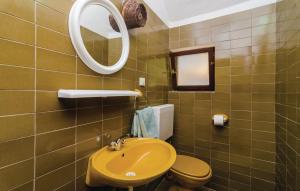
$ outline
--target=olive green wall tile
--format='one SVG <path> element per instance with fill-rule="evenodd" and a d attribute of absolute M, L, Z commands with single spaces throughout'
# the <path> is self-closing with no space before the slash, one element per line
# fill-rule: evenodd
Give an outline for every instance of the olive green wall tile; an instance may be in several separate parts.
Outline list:
<path fill-rule="evenodd" d="M 24 161 L 11 166 L 6 167 L 1 169 L 0 172 L 0 180 L 1 178 L 0 185 L 0 189 L 3 190 L 8 190 L 20 185 L 24 184 L 32 180 L 34 176 L 34 163 L 33 159 L 29 159 L 31 160 Z"/>
<path fill-rule="evenodd" d="M 101 89 L 102 87 L 102 78 L 100 77 L 94 76 L 90 76 L 78 75 L 77 78 L 77 88 L 80 89 Z"/>
<path fill-rule="evenodd" d="M 75 177 L 75 168 L 74 163 L 69 165 L 52 172 L 41 177 L 36 180 L 36 190 L 38 191 L 42 191 L 53 190 L 58 188 L 68 182 L 73 180 Z"/>
<path fill-rule="evenodd" d="M 99 107 L 95 108 L 91 108 L 79 109 L 77 112 L 77 125 L 89 123 L 99 121 L 103 118 L 102 117 L 101 108 L 97 108 Z"/>
<path fill-rule="evenodd" d="M 54 0 L 24 0 L 17 5 L 15 0 L 10 1 L 2 0 L 0 8 L 0 20 L 5 17 L 6 27 L 0 33 L 1 38 L 0 43 L 1 52 L 0 56 L 1 72 L 3 73 L 2 86 L 0 93 L 0 121 L 3 125 L 0 131 L 5 131 L 0 138 L 0 144 L 3 145 L 13 141 L 18 141 L 29 138 L 34 134 L 34 124 L 36 123 L 36 141 L 36 156 L 29 157 L 36 157 L 36 166 L 30 165 L 29 169 L 20 170 L 31 174 L 30 178 L 26 175 L 21 179 L 12 174 L 4 177 L 14 177 L 9 179 L 1 179 L 0 189 L 27 190 L 32 190 L 34 181 L 36 190 L 75 190 L 75 161 L 82 158 L 86 159 L 92 153 L 118 137 L 129 132 L 133 110 L 133 99 L 90 99 L 81 100 L 57 99 L 57 90 L 61 88 L 112 89 L 133 89 L 138 86 L 137 81 L 140 76 L 149 77 L 149 86 L 142 89 L 146 97 L 138 100 L 139 107 L 167 103 L 168 79 L 168 62 L 169 30 L 148 8 L 148 13 L 154 18 L 147 25 L 146 30 L 137 30 L 130 34 L 131 49 L 128 61 L 124 69 L 113 75 L 108 76 L 102 81 L 103 76 L 96 73 L 86 67 L 76 55 L 70 40 L 68 32 L 67 20 L 73 0 L 58 1 Z M 82 163 L 81 167 L 77 167 L 78 173 L 77 189 L 84 187 L 84 182 L 86 166 Z M 21 160 L 25 160 L 21 157 L 8 158 L 5 162 L 22 164 Z M 195 40 L 199 43 L 207 41 L 207 37 L 201 33 L 203 39 Z M 36 169 L 36 181 L 32 180 L 34 171 Z M 101 49 L 100 45 L 95 43 L 97 51 Z M 6 70 L 13 69 L 13 75 Z M 102 123 L 103 114 L 107 120 Z M 67 172 L 72 168 L 72 176 Z M 105 134 L 102 134 L 102 125 L 104 128 Z M 29 70 L 32 76 L 26 75 Z M 7 67 L 10 65 L 22 67 Z M 147 67 L 150 62 L 153 66 Z M 8 154 L 14 155 L 11 150 Z M 95 42 L 100 41 L 96 37 Z M 117 2 L 120 8 L 121 3 Z"/>
<path fill-rule="evenodd" d="M 27 137 L 33 135 L 34 131 L 34 118 L 33 114 L 26 114 L 28 115 L 10 116 L 4 117 L 0 117 L 0 122 L 1 126 L 0 131 L 0 143 L 8 141 L 13 139 L 17 139 L 23 137 Z"/>
<path fill-rule="evenodd" d="M 1 151 L 0 167 L 1 167 L 18 162 L 18 161 L 22 161 L 33 157 L 34 151 L 34 139 L 33 137 L 29 137 L 29 138 L 18 139 L 16 140 L 0 143 L 0 153 Z"/>
<path fill-rule="evenodd" d="M 67 34 L 68 32 L 68 20 L 67 15 L 63 14 L 45 6 L 40 4 L 37 4 L 36 9 L 36 23 L 41 26 L 49 28 L 62 33 Z"/>
<path fill-rule="evenodd" d="M 76 173 L 77 177 L 81 176 L 85 174 L 86 174 L 87 170 L 88 163 L 89 159 L 89 157 L 86 157 L 81 159 L 77 161 L 76 162 Z"/>
<path fill-rule="evenodd" d="M 76 188 L 79 190 L 86 190 L 87 188 L 86 183 L 85 185 L 85 180 L 86 176 L 85 175 L 81 175 L 83 176 L 77 177 L 76 182 Z"/>
<path fill-rule="evenodd" d="M 64 191 L 75 190 L 75 181 L 71 181 L 73 182 L 70 182 L 64 185 L 58 189 L 56 190 L 59 191 Z"/>
<path fill-rule="evenodd" d="M 252 119 L 255 121 L 263 121 L 274 122 L 275 118 L 274 113 L 262 112 L 256 112 L 256 111 L 252 113 Z"/>
<path fill-rule="evenodd" d="M 120 107 L 118 106 L 120 105 L 107 105 L 109 106 L 104 106 L 103 109 L 103 119 L 106 119 L 118 117 L 122 115 L 122 112 Z"/>
<path fill-rule="evenodd" d="M 70 129 L 62 130 L 44 134 L 38 135 L 36 139 L 36 154 L 38 155 L 45 154 L 52 151 L 71 145 L 75 143 L 75 129 L 73 128 Z"/>
<path fill-rule="evenodd" d="M 75 107 L 75 100 L 71 99 L 58 99 L 57 96 L 57 92 L 41 91 L 37 91 L 36 101 L 37 107 L 37 112 L 53 111 L 58 110 L 73 108 Z"/>
<path fill-rule="evenodd" d="M 99 74 L 95 72 L 90 69 L 83 63 L 79 57 L 77 57 L 77 73 L 80 74 L 85 74 L 90 75 L 99 76 Z"/>
<path fill-rule="evenodd" d="M 61 167 L 65 165 L 69 164 L 73 162 L 75 158 L 75 146 L 73 145 L 74 146 L 70 146 L 54 151 L 41 156 L 37 157 L 36 162 L 36 176 L 39 177 L 42 175 Z"/>
<path fill-rule="evenodd" d="M 76 132 L 77 136 L 76 140 L 79 142 L 98 136 L 102 135 L 102 122 L 96 122 L 88 124 L 85 125 L 77 126 L 77 130 Z"/>
<path fill-rule="evenodd" d="M 122 80 L 120 79 L 113 78 L 109 78 L 105 77 L 104 79 L 103 77 L 103 89 L 109 89 L 120 90 L 122 87 Z"/>
<path fill-rule="evenodd" d="M 76 114 L 74 110 L 69 110 L 65 111 L 50 112 L 44 113 L 38 113 L 36 116 L 36 125 L 37 133 L 42 133 L 60 129 L 71 127 L 75 125 L 75 116 Z"/>
<path fill-rule="evenodd" d="M 75 55 L 75 52 L 72 46 L 71 41 L 69 37 L 53 31 L 41 27 L 37 27 L 37 41 L 36 43 L 38 47 L 40 47 L 56 51 L 64 53 L 71 55 Z"/>
<path fill-rule="evenodd" d="M 230 128 L 234 128 L 247 129 L 251 129 L 252 127 L 252 122 L 251 120 L 235 119 L 230 119 Z"/>
<path fill-rule="evenodd" d="M 20 186 L 11 190 L 15 191 L 32 191 L 33 189 L 33 181 L 28 183 L 27 183 Z"/>
<path fill-rule="evenodd" d="M 263 151 L 261 150 L 257 150 L 253 149 L 252 154 L 253 157 L 259 159 L 269 161 L 275 162 L 275 153 Z"/>
<path fill-rule="evenodd" d="M 44 71 L 38 70 L 36 75 L 37 85 L 37 90 L 49 90 L 56 91 L 59 89 L 75 89 L 75 74 L 61 73 L 56 72 Z"/>
<path fill-rule="evenodd" d="M 81 142 L 76 144 L 76 154 L 77 158 L 81 159 L 80 158 L 88 156 L 99 149 L 101 146 L 102 145 L 98 143 L 96 139 L 97 138 L 93 138 L 91 139 L 90 139 L 86 141 Z"/>
<path fill-rule="evenodd" d="M 267 141 L 269 141 L 274 142 L 275 140 L 275 133 L 273 132 L 269 132 L 257 131 L 253 131 L 252 134 L 252 138 L 256 140 Z"/>
<path fill-rule="evenodd" d="M 5 13 L 13 15 L 32 22 L 34 21 L 34 1 L 32 0 L 25 0 L 21 2 L 17 0 L 4 0 L 1 2 L 1 6 L 0 11 Z"/>
<path fill-rule="evenodd" d="M 35 47 L 22 44 L 12 42 L 4 40 L 0 40 L 0 46 L 1 50 L 0 55 L 0 63 L 2 64 L 9 65 L 13 65 L 29 67 L 34 67 L 34 48 Z M 15 55 L 19 55 L 20 56 L 15 56 Z"/>
<path fill-rule="evenodd" d="M 34 112 L 34 92 L 28 91 L 0 91 L 0 115 L 8 115 L 26 113 L 30 113 Z"/>
<path fill-rule="evenodd" d="M 252 125 L 253 130 L 267 131 L 271 132 L 275 132 L 275 127 L 274 123 L 259 121 L 253 121 L 253 127 Z"/>
<path fill-rule="evenodd" d="M 168 96 L 168 103 L 175 103 L 175 146 L 180 152 L 193 154 L 197 152 L 197 157 L 211 160 L 215 163 L 212 167 L 214 172 L 214 175 L 209 186 L 218 190 L 235 190 L 251 190 L 250 184 L 252 175 L 250 173 L 253 149 L 255 149 L 255 157 L 262 158 L 273 161 L 275 146 L 274 136 L 275 128 L 274 118 L 275 106 L 275 65 L 276 61 L 274 51 L 276 39 L 274 27 L 274 14 L 267 8 L 257 8 L 258 12 L 254 11 L 249 11 L 209 21 L 207 27 L 197 27 L 205 23 L 197 23 L 179 28 L 177 33 L 175 28 L 172 35 L 170 31 L 170 47 L 183 48 L 196 44 L 198 37 L 202 38 L 201 42 L 207 42 L 206 37 L 210 36 L 216 48 L 216 91 L 209 94 L 192 92 L 195 96 L 186 103 L 170 94 Z M 197 142 L 190 133 L 194 131 L 197 138 L 214 144 L 229 145 L 231 154 L 228 158 L 229 152 L 217 151 L 211 148 L 202 148 L 197 145 L 193 146 Z M 211 118 L 213 113 L 228 113 L 230 120 L 227 128 L 218 129 L 211 125 Z M 219 166 L 216 159 L 225 161 L 230 160 L 231 165 L 235 165 L 237 173 L 230 179 L 227 178 L 226 169 Z M 183 123 L 190 120 L 180 119 L 184 113 L 195 116 L 195 123 Z M 295 110 L 279 105 L 282 111 L 287 111 L 291 117 L 295 115 Z M 205 96 L 209 95 L 205 101 L 196 101 L 198 95 Z M 293 104 L 295 100 L 292 96 L 289 96 L 289 103 Z M 288 88 L 292 91 L 296 89 L 292 83 Z M 178 92 L 179 96 L 187 94 L 184 92 Z M 245 176 L 238 176 L 242 173 L 248 174 Z M 191 141 L 184 138 L 190 136 Z M 264 151 L 262 145 L 267 145 Z M 268 180 L 273 183 L 276 180 Z M 257 130 L 252 133 L 252 129 Z M 279 97 L 283 100 L 283 96 Z"/>
<path fill-rule="evenodd" d="M 38 0 L 36 1 L 48 7 L 49 7 L 53 9 L 61 12 L 67 14 L 70 10 L 73 4 L 73 0 L 66 0 L 62 1 L 58 0 Z"/>
<path fill-rule="evenodd" d="M 0 89 L 11 90 L 33 90 L 34 88 L 34 83 L 35 73 L 33 69 L 23 68 L 7 66 L 0 66 Z M 21 81 L 19 80 L 22 79 Z"/>
<path fill-rule="evenodd" d="M 275 152 L 275 143 L 273 142 L 268 142 L 268 140 L 252 140 L 252 145 L 254 149 L 258 149 L 267 151 L 271 152 Z"/>
<path fill-rule="evenodd" d="M 114 118 L 108 119 L 103 121 L 103 131 L 104 133 L 109 131 L 118 130 L 122 128 L 122 118 L 120 117 L 116 117 L 118 118 Z"/>
<path fill-rule="evenodd" d="M 76 57 L 58 53 L 56 52 L 51 51 L 38 48 L 37 51 L 37 56 L 36 60 L 37 68 L 40 69 L 50 70 L 57 71 L 73 73 L 75 73 L 76 69 Z"/>
<path fill-rule="evenodd" d="M 3 38 L 15 41 L 33 45 L 34 43 L 34 26 L 32 23 L 26 22 L 22 20 L 15 18 L 15 17 L 0 13 L 0 21 L 2 24 L 0 27 L 0 37 Z M 18 31 L 22 30 L 22 32 L 21 33 Z"/>

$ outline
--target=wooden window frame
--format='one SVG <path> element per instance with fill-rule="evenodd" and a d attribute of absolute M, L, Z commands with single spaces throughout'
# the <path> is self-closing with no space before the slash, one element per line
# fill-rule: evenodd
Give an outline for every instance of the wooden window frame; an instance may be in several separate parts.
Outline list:
<path fill-rule="evenodd" d="M 199 48 L 190 50 L 186 50 L 174 52 L 170 52 L 171 64 L 171 72 L 173 89 L 175 90 L 182 91 L 214 91 L 215 89 L 215 48 L 213 47 L 208 47 L 206 48 Z M 178 86 L 177 83 L 177 71 L 176 64 L 178 55 L 179 56 L 196 54 L 200 54 L 198 53 L 208 53 L 209 61 L 209 85 L 189 86 Z"/>

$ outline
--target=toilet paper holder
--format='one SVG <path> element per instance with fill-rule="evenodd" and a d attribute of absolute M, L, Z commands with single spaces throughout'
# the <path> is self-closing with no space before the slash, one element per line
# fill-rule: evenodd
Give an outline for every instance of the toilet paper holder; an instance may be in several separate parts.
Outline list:
<path fill-rule="evenodd" d="M 228 115 L 224 114 L 214 114 L 212 117 L 212 123 L 216 126 L 226 126 L 224 125 L 228 124 L 229 119 Z M 222 125 L 218 125 L 214 123 L 214 116 L 217 116 L 215 115 L 220 116 L 220 115 L 223 116 L 223 120 L 224 124 Z"/>

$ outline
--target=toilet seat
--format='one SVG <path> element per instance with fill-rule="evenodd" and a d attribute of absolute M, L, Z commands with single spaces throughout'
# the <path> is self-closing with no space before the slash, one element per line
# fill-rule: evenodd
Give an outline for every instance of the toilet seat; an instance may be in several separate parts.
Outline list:
<path fill-rule="evenodd" d="M 175 162 L 171 169 L 172 172 L 175 173 L 188 177 L 192 179 L 204 179 L 211 176 L 211 169 L 209 165 L 205 162 L 199 159 L 192 157 L 184 155 L 177 155 L 176 161 Z"/>

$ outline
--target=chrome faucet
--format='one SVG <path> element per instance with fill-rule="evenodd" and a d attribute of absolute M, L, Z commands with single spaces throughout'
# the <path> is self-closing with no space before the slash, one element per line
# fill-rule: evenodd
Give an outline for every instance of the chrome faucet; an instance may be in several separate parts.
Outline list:
<path fill-rule="evenodd" d="M 108 146 L 108 149 L 113 151 L 117 151 L 121 150 L 122 146 L 125 144 L 126 140 L 126 139 L 131 137 L 130 134 L 126 134 L 126 135 L 119 137 L 116 141 L 112 141 Z"/>

